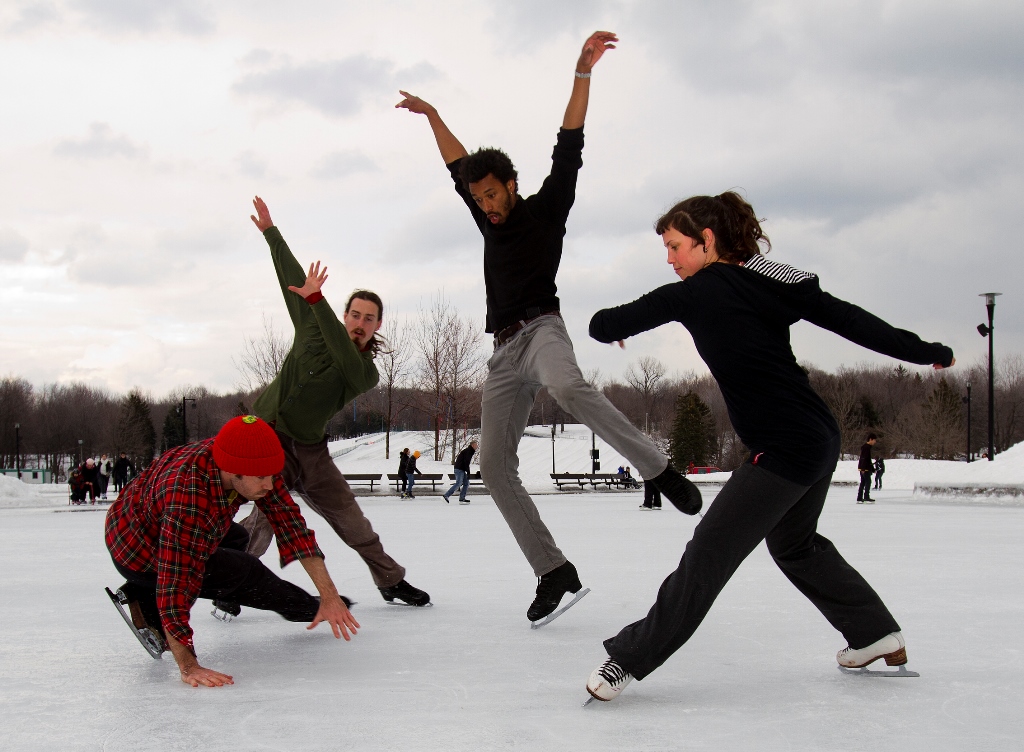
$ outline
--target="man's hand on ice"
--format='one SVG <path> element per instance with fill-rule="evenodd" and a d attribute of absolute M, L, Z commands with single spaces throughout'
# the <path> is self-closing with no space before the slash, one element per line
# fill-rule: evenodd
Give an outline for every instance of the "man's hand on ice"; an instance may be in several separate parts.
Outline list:
<path fill-rule="evenodd" d="M 181 669 L 181 680 L 185 683 L 189 684 L 193 687 L 197 687 L 201 684 L 210 687 L 215 687 L 227 685 L 233 685 L 233 677 L 229 675 L 218 672 L 214 670 L 205 668 L 196 663 L 194 666 Z"/>
<path fill-rule="evenodd" d="M 349 632 L 354 636 L 361 627 L 339 596 L 327 598 L 321 598 L 320 607 L 314 619 L 306 629 L 313 630 L 321 621 L 330 624 L 336 638 L 343 637 L 347 641 L 351 640 Z"/>
<path fill-rule="evenodd" d="M 260 232 L 264 232 L 274 225 L 269 213 L 269 210 L 265 203 L 260 197 L 256 196 L 253 202 L 255 208 L 258 216 L 250 215 L 250 217 Z"/>

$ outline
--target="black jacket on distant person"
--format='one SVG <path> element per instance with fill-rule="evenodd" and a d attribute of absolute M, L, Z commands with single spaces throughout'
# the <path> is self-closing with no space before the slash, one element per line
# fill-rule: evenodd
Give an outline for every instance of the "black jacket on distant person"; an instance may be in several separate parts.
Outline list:
<path fill-rule="evenodd" d="M 860 471 L 870 473 L 874 471 L 874 465 L 871 452 L 872 448 L 870 444 L 866 443 L 862 445 L 861 450 L 858 467 Z"/>
<path fill-rule="evenodd" d="M 454 469 L 469 473 L 471 460 L 474 455 L 476 450 L 470 445 L 463 449 L 458 455 L 454 464 Z"/>
<path fill-rule="evenodd" d="M 113 463 L 113 479 L 122 481 L 127 480 L 132 473 L 134 473 L 134 468 L 130 460 L 126 457 L 120 457 Z"/>
<path fill-rule="evenodd" d="M 423 474 L 416 468 L 416 457 L 411 455 L 408 457 L 404 472 L 406 475 L 419 474 Z"/>
<path fill-rule="evenodd" d="M 400 452 L 400 457 L 398 471 L 399 476 L 405 476 L 407 473 L 407 467 L 410 459 L 410 455 L 404 452 Z"/>

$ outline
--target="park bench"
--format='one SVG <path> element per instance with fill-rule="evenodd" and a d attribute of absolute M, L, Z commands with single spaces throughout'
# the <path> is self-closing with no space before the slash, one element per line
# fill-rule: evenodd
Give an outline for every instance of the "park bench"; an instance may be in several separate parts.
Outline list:
<path fill-rule="evenodd" d="M 373 492 L 375 483 L 381 483 L 384 474 L 377 474 L 344 474 L 345 480 L 351 485 L 357 484 L 362 485 L 369 484 L 371 493 Z"/>
<path fill-rule="evenodd" d="M 549 475 L 560 491 L 563 485 L 572 486 L 578 486 L 582 491 L 588 483 L 595 489 L 600 485 L 605 485 L 609 488 L 636 488 L 632 485 L 636 479 L 628 480 L 622 475 L 615 473 L 557 473 Z"/>
<path fill-rule="evenodd" d="M 430 482 L 433 491 L 437 490 L 437 483 L 444 480 L 444 474 L 430 474 L 424 473 L 415 475 L 414 493 L 418 485 L 425 482 Z M 396 491 L 400 491 L 403 477 L 398 474 L 388 474 L 387 478 L 395 484 Z"/>

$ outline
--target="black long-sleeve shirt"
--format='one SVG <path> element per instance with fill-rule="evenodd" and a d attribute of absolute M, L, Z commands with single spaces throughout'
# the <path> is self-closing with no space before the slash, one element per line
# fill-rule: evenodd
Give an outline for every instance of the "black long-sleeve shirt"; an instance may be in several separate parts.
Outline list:
<path fill-rule="evenodd" d="M 871 445 L 868 443 L 864 443 L 861 448 L 860 456 L 858 464 L 858 469 L 863 472 L 872 472 L 874 469 L 874 464 L 872 458 Z"/>
<path fill-rule="evenodd" d="M 789 327 L 800 318 L 877 352 L 913 363 L 951 365 L 953 350 L 939 343 L 927 343 L 911 332 L 895 328 L 865 310 L 821 291 L 817 276 L 756 256 L 743 266 L 715 263 L 683 281 L 663 286 L 629 304 L 596 312 L 590 324 L 590 336 L 602 342 L 614 342 L 677 320 L 691 332 L 696 348 L 720 386 L 734 429 L 761 466 L 802 485 L 810 485 L 835 469 L 839 449 L 839 426 L 827 406 L 811 387 L 806 372 L 798 365 L 790 345 Z"/>
<path fill-rule="evenodd" d="M 555 279 L 560 262 L 567 218 L 574 201 L 578 171 L 582 166 L 583 128 L 569 130 L 560 128 L 552 156 L 552 170 L 537 193 L 524 199 L 519 195 L 506 221 L 499 225 L 492 225 L 462 183 L 459 173 L 461 159 L 448 164 L 457 192 L 467 205 L 484 239 L 484 274 L 487 308 L 486 332 L 497 332 L 518 321 L 560 308 Z"/>
<path fill-rule="evenodd" d="M 464 448 L 457 456 L 454 465 L 454 469 L 463 471 L 469 474 L 471 460 L 474 455 L 476 450 L 471 445 Z"/>

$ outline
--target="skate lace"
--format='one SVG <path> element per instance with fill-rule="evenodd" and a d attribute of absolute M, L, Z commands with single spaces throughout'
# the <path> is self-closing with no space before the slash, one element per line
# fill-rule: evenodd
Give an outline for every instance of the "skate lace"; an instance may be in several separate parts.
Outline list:
<path fill-rule="evenodd" d="M 551 576 L 538 577 L 538 584 L 536 592 L 536 597 L 541 598 L 550 599 L 564 591 L 559 591 L 556 582 L 556 578 Z"/>
<path fill-rule="evenodd" d="M 612 659 L 608 659 L 601 667 L 598 672 L 600 676 L 614 686 L 623 681 L 629 675 L 624 669 Z"/>

